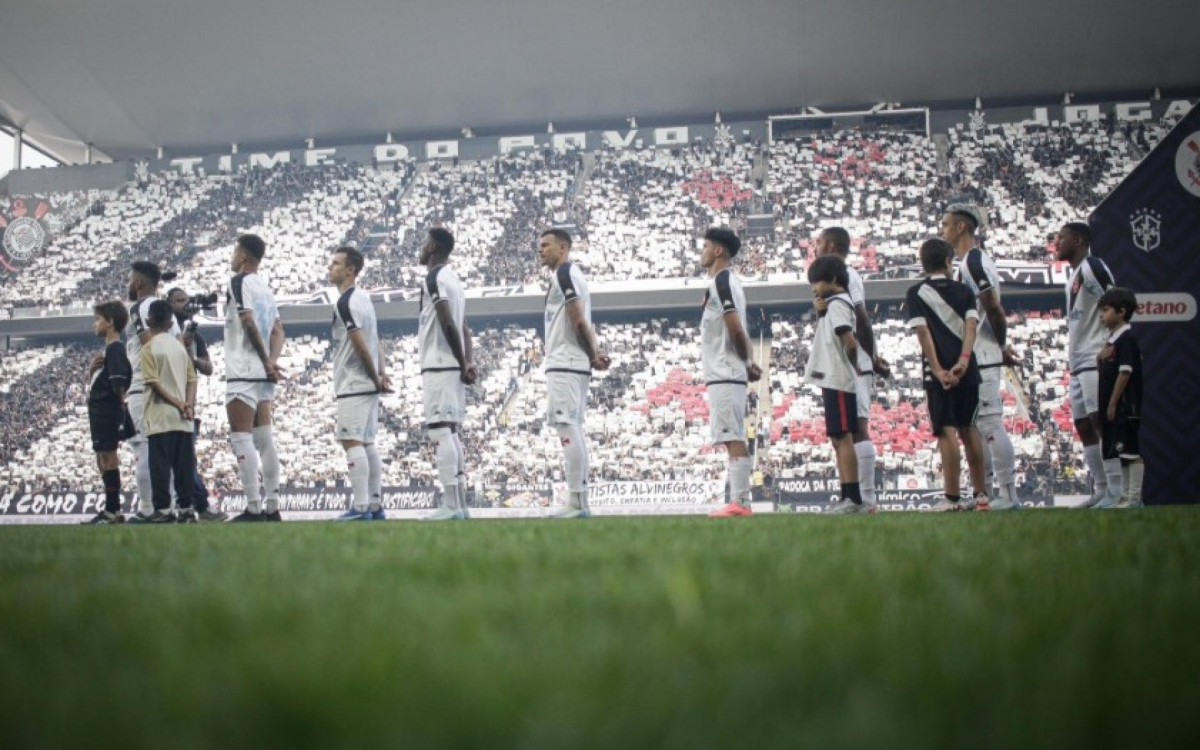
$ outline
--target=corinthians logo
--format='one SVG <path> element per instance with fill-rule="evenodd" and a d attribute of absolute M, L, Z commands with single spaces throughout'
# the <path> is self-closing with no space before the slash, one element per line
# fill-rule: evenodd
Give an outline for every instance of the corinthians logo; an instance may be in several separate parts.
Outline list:
<path fill-rule="evenodd" d="M 1177 151 L 1175 164 L 1177 177 L 1182 186 L 1193 195 L 1200 197 L 1200 131 L 1196 131 L 1186 138 L 1180 145 Z"/>
<path fill-rule="evenodd" d="M 49 211 L 49 206 L 43 201 L 39 201 L 31 217 L 24 200 L 17 198 L 13 202 L 9 218 L 0 214 L 0 229 L 3 229 L 3 248 L 9 260 L 16 262 L 27 262 L 36 252 L 42 249 L 47 235 L 40 221 Z M 17 269 L 4 259 L 0 259 L 0 264 L 9 272 Z"/>

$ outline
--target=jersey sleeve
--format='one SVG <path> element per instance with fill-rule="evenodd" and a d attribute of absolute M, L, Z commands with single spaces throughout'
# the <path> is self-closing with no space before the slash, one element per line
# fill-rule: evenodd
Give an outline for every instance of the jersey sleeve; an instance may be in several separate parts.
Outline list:
<path fill-rule="evenodd" d="M 722 311 L 726 314 L 737 311 L 737 305 L 733 295 L 732 287 L 730 279 L 730 271 L 727 269 L 718 274 L 714 280 L 718 301 L 721 307 Z"/>
<path fill-rule="evenodd" d="M 443 301 L 447 299 L 447 290 L 440 278 L 440 273 L 445 266 L 439 266 L 432 269 L 426 274 L 424 293 L 428 294 L 433 304 Z"/>
<path fill-rule="evenodd" d="M 994 280 L 985 265 L 982 252 L 976 248 L 971 250 L 967 255 L 964 262 L 964 280 L 968 278 L 977 295 L 980 295 L 995 288 Z"/>
<path fill-rule="evenodd" d="M 827 315 L 835 333 L 840 336 L 847 332 L 853 332 L 855 329 L 854 306 L 843 298 L 834 298 L 831 302 L 828 309 Z"/>
<path fill-rule="evenodd" d="M 351 297 L 353 290 L 349 290 L 344 294 L 340 296 L 336 304 L 337 314 L 348 332 L 352 332 L 359 329 L 360 325 L 354 313 Z"/>
<path fill-rule="evenodd" d="M 158 365 L 153 353 L 153 345 L 149 343 L 141 349 L 141 369 L 144 381 L 147 385 L 158 382 L 159 378 Z"/>
<path fill-rule="evenodd" d="M 1140 364 L 1141 356 L 1139 346 L 1131 331 L 1123 336 L 1116 353 L 1119 372 L 1133 373 Z"/>
<path fill-rule="evenodd" d="M 847 288 L 847 292 L 854 306 L 865 305 L 866 303 L 864 284 L 860 275 L 857 272 L 849 274 L 849 282 Z"/>
<path fill-rule="evenodd" d="M 1089 256 L 1085 261 L 1091 273 L 1083 275 L 1083 286 L 1096 296 L 1100 296 L 1115 285 L 1115 279 L 1109 268 L 1100 258 Z"/>
<path fill-rule="evenodd" d="M 906 296 L 906 303 L 905 307 L 907 314 L 906 323 L 909 328 L 914 329 L 927 326 L 925 305 L 919 294 L 920 285 L 916 285 L 908 289 Z"/>
<path fill-rule="evenodd" d="M 231 278 L 230 285 L 230 300 L 235 309 L 239 314 L 251 310 L 253 293 L 245 282 L 245 275 L 239 274 Z"/>
<path fill-rule="evenodd" d="M 132 368 L 124 347 L 117 343 L 106 348 L 105 365 L 107 377 L 114 388 L 127 389 L 130 383 L 132 375 Z"/>
<path fill-rule="evenodd" d="M 972 319 L 979 319 L 978 311 L 974 301 L 974 297 L 970 289 L 965 285 L 961 285 L 958 290 L 959 294 L 954 295 L 954 303 L 953 307 L 956 313 L 965 321 Z"/>
<path fill-rule="evenodd" d="M 574 264 L 568 263 L 560 266 L 556 271 L 555 277 L 564 298 L 564 302 L 570 302 L 579 298 L 579 293 L 573 273 L 574 269 Z"/>
<path fill-rule="evenodd" d="M 130 316 L 135 334 L 139 336 L 148 330 L 145 320 L 146 309 L 150 300 L 144 300 L 133 304 L 130 309 Z"/>

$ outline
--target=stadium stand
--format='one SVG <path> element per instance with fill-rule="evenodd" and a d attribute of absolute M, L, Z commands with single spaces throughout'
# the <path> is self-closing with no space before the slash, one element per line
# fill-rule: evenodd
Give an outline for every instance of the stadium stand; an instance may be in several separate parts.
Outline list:
<path fill-rule="evenodd" d="M 900 275 L 921 239 L 936 233 L 942 207 L 961 197 L 979 202 L 990 214 L 985 246 L 999 259 L 1045 262 L 1049 238 L 1063 223 L 1081 218 L 1121 179 L 1169 127 L 1168 121 L 1115 127 L 1108 122 L 956 126 L 946 133 L 947 153 L 940 163 L 934 139 L 919 134 L 836 131 L 773 144 L 763 155 L 759 144 L 714 140 L 667 148 L 600 149 L 586 153 L 527 150 L 476 161 L 402 162 L 380 168 L 343 164 L 307 167 L 292 163 L 244 169 L 234 174 L 152 175 L 115 193 L 97 191 L 49 197 L 52 237 L 43 255 L 16 274 L 3 275 L 0 306 L 38 308 L 44 314 L 62 306 L 85 306 L 123 290 L 130 261 L 146 257 L 180 273 L 180 284 L 196 291 L 223 288 L 231 243 L 240 232 L 256 232 L 268 239 L 270 258 L 288 259 L 286 263 L 267 263 L 265 273 L 278 295 L 308 295 L 323 288 L 326 253 L 345 242 L 362 246 L 370 261 L 362 283 L 370 288 L 413 288 L 424 275 L 415 258 L 426 227 L 443 223 L 457 234 L 456 265 L 467 287 L 537 284 L 540 271 L 534 250 L 538 230 L 551 224 L 574 228 L 577 240 L 574 258 L 594 281 L 695 276 L 697 236 L 712 223 L 741 226 L 755 206 L 774 215 L 772 236 L 749 236 L 737 265 L 742 275 L 782 280 L 798 278 L 810 260 L 814 235 L 825 225 L 845 225 L 854 240 L 853 263 L 868 277 Z M 766 178 L 754 178 L 760 161 Z"/>

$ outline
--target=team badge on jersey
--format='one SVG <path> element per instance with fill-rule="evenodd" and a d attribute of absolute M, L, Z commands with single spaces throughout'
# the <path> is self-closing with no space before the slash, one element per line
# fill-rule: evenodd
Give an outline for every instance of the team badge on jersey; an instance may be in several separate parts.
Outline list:
<path fill-rule="evenodd" d="M 1151 252 L 1159 246 L 1160 240 L 1161 218 L 1160 214 L 1152 209 L 1142 207 L 1131 216 L 1130 227 L 1132 238 L 1134 245 L 1145 252 Z"/>

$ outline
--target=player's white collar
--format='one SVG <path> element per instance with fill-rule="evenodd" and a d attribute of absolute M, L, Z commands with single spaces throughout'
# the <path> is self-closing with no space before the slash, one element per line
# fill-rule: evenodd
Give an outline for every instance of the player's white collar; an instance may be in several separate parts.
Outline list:
<path fill-rule="evenodd" d="M 1111 344 L 1116 342 L 1116 341 L 1122 334 L 1131 329 L 1131 323 L 1125 323 L 1124 325 L 1112 333 L 1107 340 L 1107 343 Z"/>

